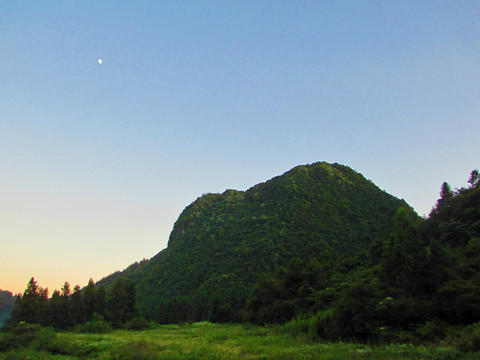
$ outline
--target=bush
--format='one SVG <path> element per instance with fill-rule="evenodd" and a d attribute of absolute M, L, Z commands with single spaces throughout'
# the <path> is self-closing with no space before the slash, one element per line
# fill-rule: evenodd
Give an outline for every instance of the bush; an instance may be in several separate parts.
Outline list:
<path fill-rule="evenodd" d="M 36 324 L 32 324 L 21 322 L 10 328 L 10 331 L 3 335 L 0 340 L 0 351 L 15 350 L 15 351 L 20 348 L 27 348 L 29 347 L 38 350 L 50 350 L 54 342 L 55 334 L 52 330 L 42 327 Z"/>
<path fill-rule="evenodd" d="M 311 341 L 318 341 L 320 337 L 325 337 L 330 336 L 330 323 L 333 316 L 333 313 L 331 309 L 327 309 L 319 312 L 315 316 L 303 317 L 298 317 L 293 319 L 284 325 L 284 329 L 293 336 L 300 336 L 304 335 Z"/>
<path fill-rule="evenodd" d="M 425 323 L 424 325 L 420 325 L 415 328 L 415 333 L 421 340 L 429 342 L 434 342 L 445 338 L 446 334 L 446 327 L 444 323 L 437 320 L 433 320 L 435 321 Z"/>
<path fill-rule="evenodd" d="M 327 308 L 318 312 L 314 319 L 314 323 L 312 323 L 313 328 L 308 331 L 312 332 L 314 328 L 315 329 L 317 336 L 334 338 L 335 336 L 333 333 L 334 329 L 332 324 L 333 324 L 334 313 L 331 308 Z"/>
<path fill-rule="evenodd" d="M 1 359 L 6 360 L 45 360 L 51 358 L 48 353 L 41 351 L 37 351 L 33 349 L 29 348 L 22 348 L 20 349 L 13 349 L 6 352 L 1 352 Z"/>
<path fill-rule="evenodd" d="M 456 343 L 457 348 L 463 351 L 467 352 L 476 351 L 480 351 L 480 322 L 475 324 L 468 326 L 462 331 L 459 338 Z"/>
<path fill-rule="evenodd" d="M 124 345 L 112 353 L 110 359 L 115 360 L 157 360 L 162 358 L 161 353 L 164 348 L 160 345 L 147 341 L 142 341 L 134 342 L 130 342 Z"/>
<path fill-rule="evenodd" d="M 125 322 L 124 328 L 128 330 L 136 330 L 134 331 L 144 330 L 150 328 L 150 323 L 142 317 L 135 317 L 127 322 L 126 324 Z"/>
<path fill-rule="evenodd" d="M 50 329 L 46 328 L 41 328 L 36 334 L 36 338 L 33 344 L 33 347 L 40 350 L 50 350 L 53 346 L 56 335 L 56 333 Z"/>
<path fill-rule="evenodd" d="M 96 313 L 92 314 L 92 319 L 84 324 L 77 327 L 77 331 L 81 332 L 92 333 L 106 333 L 110 332 L 112 328 L 111 327 L 110 323 L 104 320 L 104 318 Z"/>
<path fill-rule="evenodd" d="M 0 351 L 22 347 L 26 347 L 32 344 L 33 341 L 37 338 L 37 334 L 41 329 L 40 325 L 34 324 L 30 324 L 25 322 L 21 322 L 11 327 L 10 327 L 8 332 L 4 334 L 0 341 Z"/>
<path fill-rule="evenodd" d="M 309 330 L 310 320 L 309 318 L 298 317 L 291 320 L 284 325 L 284 330 L 289 334 L 293 336 L 298 336 L 307 334 Z"/>

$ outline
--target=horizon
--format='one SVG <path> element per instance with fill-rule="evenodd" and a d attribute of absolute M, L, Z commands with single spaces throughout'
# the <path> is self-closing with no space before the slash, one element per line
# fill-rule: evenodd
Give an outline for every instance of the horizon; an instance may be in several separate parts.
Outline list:
<path fill-rule="evenodd" d="M 393 196 L 405 200 L 420 216 L 427 215 L 435 204 L 444 180 L 456 189 L 466 185 L 471 170 L 478 168 L 480 121 L 480 4 L 449 2 L 324 2 L 294 4 L 288 1 L 227 3 L 221 1 L 120 3 L 109 0 L 102 2 L 1 3 L 0 75 L 3 84 L 0 96 L 0 289 L 22 294 L 31 276 L 51 294 L 66 282 L 84 287 L 91 277 L 96 281 L 143 258 L 150 258 L 166 247 L 173 224 L 184 208 L 204 193 L 221 193 L 228 189 L 245 190 L 300 165 L 323 161 L 347 165 Z"/>

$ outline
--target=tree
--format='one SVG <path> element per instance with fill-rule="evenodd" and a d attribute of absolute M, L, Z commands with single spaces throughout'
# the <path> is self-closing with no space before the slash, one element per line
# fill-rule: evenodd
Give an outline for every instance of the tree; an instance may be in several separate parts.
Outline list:
<path fill-rule="evenodd" d="M 15 323 L 23 321 L 34 324 L 40 324 L 44 323 L 47 317 L 47 313 L 48 307 L 47 308 L 48 289 L 44 289 L 40 287 L 33 277 L 32 277 L 27 286 L 27 287 L 22 296 L 17 296 L 12 313 L 11 319 L 8 322 Z"/>
<path fill-rule="evenodd" d="M 85 313 L 81 290 L 81 288 L 79 285 L 75 285 L 73 293 L 70 296 L 70 312 L 71 324 L 73 325 L 82 323 L 85 319 Z"/>
<path fill-rule="evenodd" d="M 83 298 L 83 305 L 85 313 L 85 320 L 89 320 L 95 311 L 95 284 L 92 278 L 90 278 L 87 285 L 84 290 L 82 300 Z"/>
<path fill-rule="evenodd" d="M 474 169 L 473 171 L 472 169 L 468 183 L 470 184 L 470 188 L 475 188 L 480 182 L 480 174 L 478 169 Z"/>
<path fill-rule="evenodd" d="M 430 217 L 436 218 L 436 220 L 440 222 L 451 217 L 451 210 L 453 198 L 456 196 L 450 185 L 446 182 L 444 182 L 441 187 L 440 198 L 437 202 L 436 207 L 431 211 Z"/>
<path fill-rule="evenodd" d="M 106 299 L 107 297 L 107 293 L 104 285 L 99 286 L 101 287 L 96 288 L 95 292 L 94 301 L 94 313 L 96 313 L 101 316 L 105 318 L 107 317 L 107 303 Z"/>
<path fill-rule="evenodd" d="M 68 282 L 65 282 L 61 290 L 59 305 L 59 312 L 60 328 L 66 328 L 72 325 L 72 320 L 70 316 L 70 300 L 69 296 L 71 292 L 70 285 Z"/>
<path fill-rule="evenodd" d="M 40 322 L 42 325 L 46 325 L 50 322 L 49 318 L 48 297 L 48 288 L 43 288 L 39 287 L 39 316 Z"/>
<path fill-rule="evenodd" d="M 480 183 L 480 174 L 477 168 L 470 173 L 470 177 L 468 180 L 469 185 L 470 183 L 470 188 L 473 188 L 479 185 Z"/>
<path fill-rule="evenodd" d="M 379 276 L 383 283 L 389 287 L 411 295 L 418 294 L 419 286 L 419 268 L 424 260 L 424 248 L 420 240 L 416 225 L 410 214 L 406 208 L 400 206 L 394 218 L 394 227 L 384 244 L 383 250 L 379 266 Z"/>
<path fill-rule="evenodd" d="M 375 307 L 378 302 L 377 299 L 378 297 L 376 288 L 364 282 L 357 281 L 342 291 L 339 298 L 335 303 L 333 307 L 333 315 L 323 330 L 327 336 L 336 339 L 353 339 L 365 341 L 372 335 L 373 330 L 377 328 L 377 319 L 375 319 Z"/>
<path fill-rule="evenodd" d="M 127 283 L 120 277 L 114 284 L 107 300 L 107 315 L 109 319 L 116 328 L 138 315 L 135 304 L 136 296 L 135 284 L 132 282 Z"/>
<path fill-rule="evenodd" d="M 49 302 L 49 315 L 50 319 L 49 324 L 50 325 L 56 328 L 60 328 L 62 325 L 61 313 L 62 301 L 60 297 L 60 293 L 57 289 L 53 293 L 51 298 Z"/>
<path fill-rule="evenodd" d="M 258 324 L 273 323 L 281 323 L 290 319 L 294 314 L 294 309 L 291 305 L 284 301 L 286 297 L 286 291 L 284 282 L 276 276 L 269 274 L 264 274 L 260 276 L 255 285 L 252 293 L 247 300 L 246 305 L 245 320 Z"/>
<path fill-rule="evenodd" d="M 71 292 L 70 285 L 68 282 L 65 282 L 61 290 L 62 294 L 62 296 L 67 297 L 69 296 Z"/>
<path fill-rule="evenodd" d="M 39 323 L 40 319 L 39 314 L 39 303 L 40 299 L 39 288 L 38 283 L 32 277 L 28 284 L 26 289 L 21 299 L 21 317 L 20 321 L 23 321 L 31 323 Z"/>
<path fill-rule="evenodd" d="M 136 306 L 136 287 L 134 282 L 130 281 L 126 286 L 125 291 L 126 295 L 125 304 L 125 317 L 124 322 L 128 321 L 137 316 L 138 316 L 138 310 Z"/>

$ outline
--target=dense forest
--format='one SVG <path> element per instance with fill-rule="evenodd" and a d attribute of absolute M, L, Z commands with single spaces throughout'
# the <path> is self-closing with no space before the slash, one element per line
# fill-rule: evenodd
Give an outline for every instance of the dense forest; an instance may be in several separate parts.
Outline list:
<path fill-rule="evenodd" d="M 248 298 L 244 314 L 246 320 L 259 324 L 268 323 L 285 323 L 295 331 L 307 333 L 311 336 L 333 339 L 356 339 L 364 341 L 370 339 L 410 341 L 412 337 L 430 340 L 444 336 L 448 326 L 477 324 L 474 328 L 477 333 L 477 349 L 480 349 L 480 257 L 480 179 L 478 170 L 471 171 L 468 187 L 453 191 L 448 183 L 444 183 L 441 188 L 440 198 L 427 219 L 423 220 L 413 216 L 406 208 L 400 207 L 394 217 L 394 227 L 388 235 L 375 241 L 367 251 L 362 251 L 339 262 L 326 258 L 310 257 L 306 259 L 293 258 L 287 267 L 260 277 Z"/>
<path fill-rule="evenodd" d="M 104 286 L 96 286 L 92 278 L 82 290 L 78 284 L 72 290 L 70 284 L 66 281 L 61 291 L 55 290 L 49 299 L 48 294 L 48 289 L 40 287 L 35 279 L 31 278 L 24 293 L 18 295 L 10 317 L 7 321 L 8 326 L 24 322 L 31 324 L 36 324 L 61 330 L 75 328 L 91 332 L 102 332 L 114 328 L 124 327 L 134 329 L 145 326 L 145 320 L 139 318 L 136 303 L 136 296 L 135 283 L 117 279 L 108 292 Z"/>
<path fill-rule="evenodd" d="M 10 323 L 24 321 L 65 329 L 80 324 L 93 327 L 103 324 L 114 327 L 142 325 L 143 318 L 161 323 L 174 323 L 205 320 L 216 322 L 248 322 L 256 324 L 283 324 L 294 333 L 304 333 L 312 338 L 372 341 L 410 341 L 414 338 L 428 341 L 442 338 L 450 326 L 474 326 L 472 331 L 480 332 L 480 310 L 480 177 L 477 169 L 471 172 L 467 187 L 453 190 L 446 182 L 441 187 L 440 197 L 426 220 L 420 217 L 405 202 L 386 193 L 348 167 L 336 164 L 318 163 L 295 168 L 283 175 L 243 192 L 229 190 L 222 194 L 206 194 L 183 210 L 172 231 L 168 247 L 153 258 L 132 265 L 124 271 L 113 274 L 94 284 L 92 279 L 85 288 L 75 287 L 72 293 L 68 283 L 48 299 L 48 290 L 40 288 L 33 278 L 22 296 L 17 297 Z"/>
<path fill-rule="evenodd" d="M 217 321 L 242 321 L 246 300 L 261 273 L 272 273 L 287 266 L 293 257 L 303 258 L 314 255 L 318 259 L 327 258 L 334 262 L 368 248 L 377 239 L 388 235 L 393 227 L 393 218 L 399 207 L 403 206 L 416 219 L 416 214 L 405 202 L 386 193 L 360 174 L 343 165 L 320 162 L 310 165 L 296 167 L 282 175 L 244 191 L 227 190 L 222 194 L 205 194 L 185 208 L 174 225 L 167 248 L 148 261 L 134 265 L 99 282 L 108 286 L 116 278 L 123 277 L 136 282 L 139 308 L 144 317 L 163 323 L 206 320 Z"/>

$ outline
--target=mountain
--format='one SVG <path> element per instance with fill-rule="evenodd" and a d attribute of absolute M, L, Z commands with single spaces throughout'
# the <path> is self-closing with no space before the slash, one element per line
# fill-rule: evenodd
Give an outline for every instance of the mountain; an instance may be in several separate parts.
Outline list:
<path fill-rule="evenodd" d="M 238 320 L 246 299 L 259 275 L 263 273 L 271 273 L 287 265 L 292 258 L 326 258 L 338 261 L 345 257 L 366 249 L 376 240 L 386 237 L 392 229 L 394 215 L 401 206 L 413 211 L 406 203 L 383 191 L 365 177 L 346 166 L 321 162 L 309 165 L 298 166 L 282 175 L 243 191 L 228 190 L 221 194 L 205 194 L 184 209 L 175 223 L 168 242 L 168 247 L 148 261 L 132 265 L 123 272 L 116 273 L 104 279 L 99 283 L 108 284 L 118 277 L 134 280 L 136 284 L 138 305 L 143 315 L 158 321 L 168 322 L 211 318 L 213 314 L 222 313 L 225 320 Z"/>
<path fill-rule="evenodd" d="M 470 174 L 469 187 L 452 190 L 448 183 L 443 183 L 439 199 L 427 219 L 419 219 L 404 207 L 400 207 L 395 215 L 393 228 L 389 235 L 374 241 L 368 250 L 345 258 L 339 263 L 332 263 L 325 259 L 292 259 L 287 268 L 260 276 L 247 299 L 243 314 L 243 320 L 257 324 L 274 323 L 286 323 L 285 327 L 296 334 L 303 333 L 311 339 L 351 340 L 364 341 L 368 339 L 387 343 L 417 340 L 435 342 L 457 336 L 462 339 L 462 348 L 467 351 L 480 350 L 480 172 L 474 169 Z M 463 325 L 463 334 L 454 335 Z"/>

